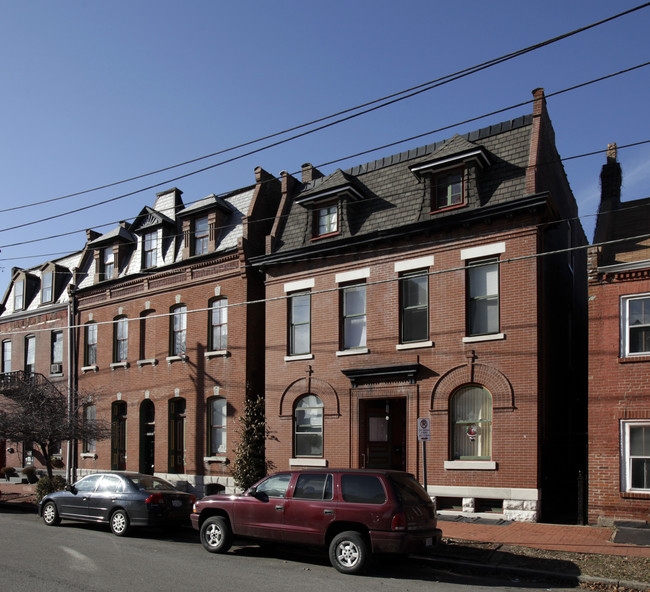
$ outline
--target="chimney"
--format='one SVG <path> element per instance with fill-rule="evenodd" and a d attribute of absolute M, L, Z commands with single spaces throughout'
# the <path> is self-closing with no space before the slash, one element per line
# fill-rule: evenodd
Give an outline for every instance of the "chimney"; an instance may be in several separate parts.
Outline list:
<path fill-rule="evenodd" d="M 306 163 L 302 165 L 302 183 L 308 183 L 315 179 L 323 177 L 324 175 L 310 163 Z"/>
<path fill-rule="evenodd" d="M 90 242 L 101 236 L 101 233 L 98 232 L 91 229 L 87 229 L 86 232 L 86 236 L 87 242 Z"/>
<path fill-rule="evenodd" d="M 617 161 L 617 147 L 616 143 L 608 144 L 606 155 L 606 163 L 603 165 L 600 176 L 601 186 L 601 197 L 599 206 L 594 238 L 595 243 L 606 242 L 609 238 L 609 226 L 610 213 L 620 208 L 621 200 L 620 201 L 621 194 L 622 174 L 620 165 Z"/>

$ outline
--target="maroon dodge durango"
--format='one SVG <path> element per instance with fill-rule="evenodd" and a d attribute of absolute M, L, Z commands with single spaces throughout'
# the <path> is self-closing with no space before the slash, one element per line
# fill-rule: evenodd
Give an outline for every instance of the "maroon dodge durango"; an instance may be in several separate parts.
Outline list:
<path fill-rule="evenodd" d="M 330 470 L 306 470 L 281 472 L 264 478 L 241 495 L 220 495 L 208 496 L 195 503 L 191 518 L 192 526 L 199 531 L 202 544 L 211 553 L 226 553 L 236 538 L 286 544 L 309 545 L 328 548 L 331 563 L 341 573 L 355 574 L 362 571 L 372 553 L 402 554 L 427 552 L 441 540 L 441 531 L 437 527 L 436 508 L 428 494 L 411 474 L 399 471 L 334 469 Z"/>

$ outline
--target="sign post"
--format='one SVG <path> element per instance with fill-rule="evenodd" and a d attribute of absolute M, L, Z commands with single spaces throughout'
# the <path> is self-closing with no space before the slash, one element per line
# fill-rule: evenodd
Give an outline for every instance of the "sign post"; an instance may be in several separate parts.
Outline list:
<path fill-rule="evenodd" d="M 430 418 L 418 418 L 418 440 L 422 442 L 423 462 L 423 477 L 424 481 L 423 485 L 426 491 L 427 489 L 427 470 L 426 447 L 426 442 L 430 440 Z"/>

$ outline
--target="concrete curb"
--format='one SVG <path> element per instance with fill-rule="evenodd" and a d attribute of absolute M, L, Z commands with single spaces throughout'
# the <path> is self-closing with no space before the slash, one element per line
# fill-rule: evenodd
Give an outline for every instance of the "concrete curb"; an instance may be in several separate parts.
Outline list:
<path fill-rule="evenodd" d="M 529 577 L 548 578 L 567 581 L 573 583 L 599 584 L 615 588 L 624 587 L 627 589 L 642 592 L 650 592 L 650 583 L 621 580 L 591 576 L 557 572 L 497 564 L 483 563 L 465 560 L 459 560 L 420 555 L 415 556 L 418 559 L 442 565 L 447 565 L 452 567 L 468 567 L 474 569 L 481 569 L 494 572 L 505 572 Z"/>

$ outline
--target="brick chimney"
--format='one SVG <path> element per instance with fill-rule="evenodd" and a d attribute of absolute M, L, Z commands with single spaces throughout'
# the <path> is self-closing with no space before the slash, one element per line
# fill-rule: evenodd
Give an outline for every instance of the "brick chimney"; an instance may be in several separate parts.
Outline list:
<path fill-rule="evenodd" d="M 302 165 L 302 179 L 301 179 L 303 183 L 308 183 L 315 179 L 323 177 L 324 175 L 310 163 L 306 163 Z"/>
<path fill-rule="evenodd" d="M 617 161 L 617 147 L 616 143 L 608 144 L 606 155 L 606 163 L 603 165 L 600 176 L 601 184 L 601 196 L 596 227 L 594 235 L 594 242 L 598 243 L 608 240 L 608 213 L 620 209 L 621 199 L 622 172 L 620 165 Z"/>

